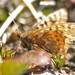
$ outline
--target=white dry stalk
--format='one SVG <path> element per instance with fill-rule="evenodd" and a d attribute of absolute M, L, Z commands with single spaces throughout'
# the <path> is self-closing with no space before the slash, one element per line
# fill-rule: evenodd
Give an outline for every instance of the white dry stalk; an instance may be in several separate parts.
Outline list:
<path fill-rule="evenodd" d="M 2 36 L 5 31 L 11 23 L 18 15 L 23 9 L 24 7 L 24 5 L 19 5 L 10 15 L 4 23 L 0 29 L 0 38 Z"/>
<path fill-rule="evenodd" d="M 46 5 L 44 6 L 52 5 L 52 6 L 56 5 L 56 2 L 53 0 L 49 1 L 42 1 L 41 0 L 40 5 Z"/>
<path fill-rule="evenodd" d="M 23 0 L 23 1 L 27 6 L 37 21 L 39 21 L 40 14 L 36 11 L 32 4 L 31 3 L 35 0 Z"/>
<path fill-rule="evenodd" d="M 14 22 L 14 26 L 12 26 L 11 31 L 9 27 L 8 29 L 8 32 L 5 32 L 2 37 L 2 40 L 1 40 L 4 45 L 10 37 L 13 32 L 15 32 L 19 25 L 15 25 L 17 24 L 13 21 Z M 9 30 L 10 30 L 10 31 L 9 32 Z"/>

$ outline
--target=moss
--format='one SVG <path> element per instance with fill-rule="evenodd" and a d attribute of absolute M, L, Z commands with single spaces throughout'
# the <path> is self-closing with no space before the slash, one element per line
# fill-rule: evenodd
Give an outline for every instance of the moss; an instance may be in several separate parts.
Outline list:
<path fill-rule="evenodd" d="M 8 15 L 7 11 L 4 9 L 0 8 L 0 21 L 3 22 L 7 19 Z"/>
<path fill-rule="evenodd" d="M 63 66 L 65 63 L 65 59 L 63 57 L 62 59 L 60 55 L 55 55 L 53 58 L 53 63 L 56 69 L 60 69 L 62 66 L 63 68 Z"/>
<path fill-rule="evenodd" d="M 50 14 L 51 12 L 51 11 L 50 7 L 45 7 L 42 11 L 45 16 L 46 14 L 46 16 Z"/>
<path fill-rule="evenodd" d="M 15 62 L 11 60 L 8 60 L 4 62 L 5 63 L 0 64 L 0 75 L 20 75 L 25 71 L 28 69 L 28 65 L 23 64 L 18 62 Z"/>

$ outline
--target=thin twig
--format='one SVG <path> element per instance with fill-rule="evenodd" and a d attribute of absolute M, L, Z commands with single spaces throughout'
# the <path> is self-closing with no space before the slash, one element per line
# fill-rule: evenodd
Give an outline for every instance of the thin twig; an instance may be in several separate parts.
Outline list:
<path fill-rule="evenodd" d="M 10 15 L 4 23 L 0 29 L 0 38 L 2 36 L 5 31 L 11 23 L 18 15 L 23 9 L 24 7 L 24 5 L 19 5 Z"/>

